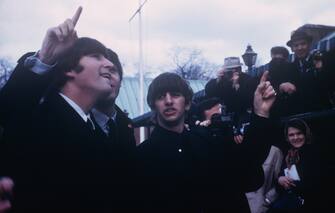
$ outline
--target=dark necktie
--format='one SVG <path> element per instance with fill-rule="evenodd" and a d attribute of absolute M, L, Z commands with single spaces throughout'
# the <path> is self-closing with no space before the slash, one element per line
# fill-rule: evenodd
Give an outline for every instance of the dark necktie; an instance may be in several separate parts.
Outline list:
<path fill-rule="evenodd" d="M 117 142 L 118 140 L 118 131 L 117 126 L 114 120 L 113 119 L 109 119 L 107 123 L 108 127 L 108 136 L 111 140 L 112 139 L 113 142 Z"/>

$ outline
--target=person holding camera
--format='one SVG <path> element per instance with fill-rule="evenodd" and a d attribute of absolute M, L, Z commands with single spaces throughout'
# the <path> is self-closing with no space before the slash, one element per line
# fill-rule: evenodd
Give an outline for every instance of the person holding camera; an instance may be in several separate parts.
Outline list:
<path fill-rule="evenodd" d="M 249 120 L 250 114 L 252 107 L 253 93 L 257 86 L 257 81 L 253 78 L 247 74 L 242 72 L 242 63 L 240 63 L 239 57 L 228 57 L 224 59 L 224 64 L 222 68 L 218 73 L 216 79 L 212 79 L 206 84 L 205 89 L 206 96 L 219 98 L 225 107 L 225 113 L 231 114 L 234 124 L 236 130 L 235 133 L 235 141 L 237 144 L 242 143 L 243 139 L 243 133 L 239 130 L 243 122 Z"/>
<path fill-rule="evenodd" d="M 205 97 L 203 101 L 195 105 L 195 114 L 196 120 L 194 124 L 200 126 L 209 127 L 210 125 L 211 132 L 217 136 L 223 137 L 223 140 L 227 140 L 231 141 L 233 139 L 236 144 L 241 144 L 243 140 L 243 135 L 242 133 L 246 124 L 249 124 L 244 122 L 241 126 L 244 128 L 240 128 L 234 125 L 234 121 L 233 114 L 226 113 L 225 107 L 221 104 L 221 100 L 215 97 L 211 98 Z"/>
<path fill-rule="evenodd" d="M 248 110 L 252 108 L 253 93 L 257 86 L 257 81 L 247 74 L 242 72 L 242 63 L 240 63 L 239 57 L 228 57 L 224 59 L 224 64 L 222 68 L 218 73 L 216 79 L 213 79 L 208 82 L 205 87 L 205 92 L 207 96 L 212 97 L 217 97 L 221 99 L 226 107 L 226 111 L 229 113 L 233 113 L 241 115 L 245 113 Z"/>

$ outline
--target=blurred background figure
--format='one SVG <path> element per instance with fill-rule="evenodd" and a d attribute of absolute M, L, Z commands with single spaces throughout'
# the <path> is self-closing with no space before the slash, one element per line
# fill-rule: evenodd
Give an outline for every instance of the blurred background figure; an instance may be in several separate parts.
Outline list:
<path fill-rule="evenodd" d="M 297 103 L 299 103 L 299 112 L 301 113 L 322 110 L 329 109 L 331 108 L 330 95 L 332 88 L 331 71 L 327 69 L 323 66 L 323 54 L 317 51 L 315 52 L 310 52 L 311 47 L 312 43 L 312 37 L 302 30 L 298 30 L 293 32 L 290 39 L 287 43 L 287 46 L 289 46 L 294 54 L 292 63 L 293 67 L 290 73 L 292 77 L 297 79 Z"/>

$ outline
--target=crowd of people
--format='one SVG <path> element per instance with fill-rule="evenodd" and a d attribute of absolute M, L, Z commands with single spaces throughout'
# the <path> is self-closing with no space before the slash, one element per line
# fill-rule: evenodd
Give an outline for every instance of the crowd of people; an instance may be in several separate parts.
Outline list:
<path fill-rule="evenodd" d="M 311 38 L 308 34 L 298 31 L 293 33 L 287 45 L 291 47 L 295 57 L 294 63 L 288 62 L 288 50 L 284 47 L 272 48 L 269 69 L 255 78 L 243 73 L 239 57 L 227 57 L 216 79 L 210 80 L 205 87 L 205 96 L 199 100 L 193 99 L 193 92 L 186 80 L 174 73 L 162 73 L 153 80 L 148 89 L 147 102 L 153 113 L 154 128 L 147 140 L 136 146 L 132 122 L 115 103 L 122 82 L 123 70 L 117 54 L 97 40 L 86 37 L 78 37 L 75 27 L 83 10 L 80 6 L 74 15 L 56 27 L 48 29 L 39 51 L 28 53 L 21 57 L 10 79 L 0 92 L 0 125 L 3 129 L 0 147 L 0 212 L 176 212 L 305 212 L 320 209 L 320 194 L 323 188 L 323 164 L 320 153 L 313 145 L 309 126 L 302 119 L 290 119 L 282 129 L 277 121 L 282 117 L 295 114 L 332 108 L 331 98 L 334 91 L 333 53 L 320 54 L 310 53 Z"/>

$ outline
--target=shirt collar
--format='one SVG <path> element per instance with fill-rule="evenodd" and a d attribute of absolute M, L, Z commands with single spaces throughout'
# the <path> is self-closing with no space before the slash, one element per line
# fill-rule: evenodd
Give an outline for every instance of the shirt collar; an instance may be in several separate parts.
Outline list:
<path fill-rule="evenodd" d="M 97 123 L 106 134 L 108 134 L 108 130 L 107 123 L 111 118 L 114 122 L 116 119 L 117 112 L 115 109 L 114 112 L 110 117 L 94 108 L 92 110 L 93 117 L 94 115 L 95 120 Z"/>
<path fill-rule="evenodd" d="M 89 119 L 91 120 L 89 114 L 88 115 L 86 114 L 85 113 L 75 102 L 63 94 L 61 93 L 59 93 L 70 106 L 76 111 L 85 122 L 87 122 L 88 118 Z"/>

